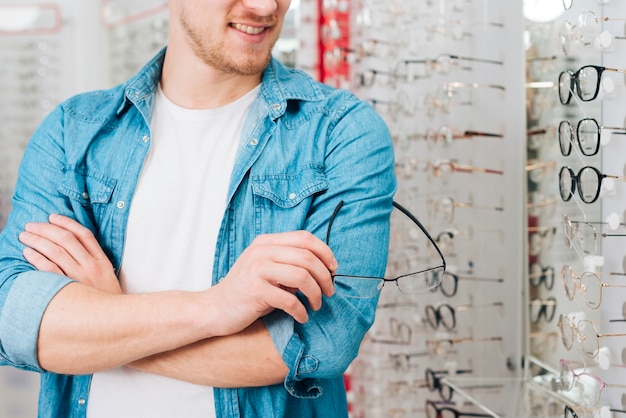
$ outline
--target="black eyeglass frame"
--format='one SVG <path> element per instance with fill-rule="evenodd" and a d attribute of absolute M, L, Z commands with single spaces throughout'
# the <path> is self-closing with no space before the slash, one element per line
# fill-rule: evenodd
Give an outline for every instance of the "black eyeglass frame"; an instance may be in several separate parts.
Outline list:
<path fill-rule="evenodd" d="M 570 70 L 563 71 L 559 74 L 558 83 L 558 91 L 559 99 L 562 105 L 569 105 L 575 91 L 580 100 L 584 102 L 594 101 L 597 98 L 600 88 L 602 74 L 606 71 L 611 71 L 623 73 L 626 73 L 626 70 L 594 65 L 586 65 L 573 72 Z M 597 80 L 593 96 L 584 99 L 580 83 L 580 75 L 582 71 L 590 69 L 588 68 L 593 68 L 597 73 Z M 567 95 L 567 99 L 564 100 L 562 91 L 563 85 L 562 78 L 567 74 L 570 78 Z"/>
<path fill-rule="evenodd" d="M 626 128 L 620 127 L 610 127 L 600 126 L 597 120 L 593 118 L 585 118 L 578 121 L 575 131 L 570 121 L 564 120 L 559 123 L 558 132 L 559 147 L 562 155 L 565 156 L 570 156 L 572 149 L 572 144 L 575 139 L 581 152 L 584 156 L 595 156 L 599 151 L 601 143 L 601 138 L 602 130 L 607 130 L 616 131 L 617 134 L 626 134 Z M 595 146 L 591 151 L 587 151 L 583 146 L 581 139 L 581 129 L 585 123 L 592 123 L 595 125 L 597 133 L 595 134 L 596 138 Z M 569 133 L 569 138 L 565 139 L 563 137 L 563 130 L 567 130 Z"/>
<path fill-rule="evenodd" d="M 446 261 L 441 251 L 431 236 L 426 229 L 416 217 L 405 208 L 397 202 L 393 201 L 393 207 L 397 209 L 409 218 L 413 223 L 417 225 L 434 247 L 438 255 L 440 256 L 442 264 L 438 266 L 432 267 L 422 270 L 416 272 L 412 272 L 400 275 L 394 278 L 390 278 L 370 276 L 365 276 L 341 274 L 333 274 L 333 281 L 335 277 L 347 277 L 377 280 L 382 280 L 382 286 L 388 282 L 395 282 L 398 287 L 398 280 L 402 278 L 439 269 L 442 269 L 443 274 L 446 270 Z M 342 199 L 337 205 L 334 210 L 329 221 L 327 230 L 325 243 L 329 246 L 329 242 L 332 226 L 337 215 L 345 203 Z M 424 292 L 438 286 L 438 283 L 423 290 Z M 438 277 L 440 282 L 442 275 Z"/>
<path fill-rule="evenodd" d="M 609 178 L 619 180 L 626 180 L 626 176 L 622 176 L 610 175 L 602 173 L 596 168 L 592 166 L 585 166 L 580 169 L 576 175 L 573 170 L 573 169 L 568 166 L 563 166 L 559 172 L 559 190 L 562 200 L 566 202 L 570 200 L 578 188 L 578 195 L 584 203 L 590 204 L 596 202 L 600 195 L 602 183 L 605 178 Z M 581 185 L 581 179 L 582 173 L 586 170 L 590 170 L 596 174 L 598 181 L 597 189 L 592 199 L 588 199 L 584 196 Z M 568 196 L 564 196 L 564 191 L 561 185 L 564 170 L 568 172 L 571 178 Z"/>

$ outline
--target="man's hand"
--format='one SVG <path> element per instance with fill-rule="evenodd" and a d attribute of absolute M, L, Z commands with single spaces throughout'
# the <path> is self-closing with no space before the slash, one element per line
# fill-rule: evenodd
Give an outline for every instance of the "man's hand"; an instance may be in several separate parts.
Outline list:
<path fill-rule="evenodd" d="M 217 293 L 217 299 L 222 306 L 224 329 L 220 331 L 221 335 L 228 335 L 242 330 L 257 319 L 276 309 L 281 309 L 300 323 L 308 321 L 307 308 L 294 293 L 301 292 L 305 297 L 310 308 L 314 310 L 320 309 L 322 304 L 322 295 L 329 296 L 334 295 L 334 286 L 332 281 L 331 272 L 337 270 L 337 262 L 328 246 L 308 231 L 296 231 L 258 236 L 241 255 L 229 272 L 211 291 Z"/>
<path fill-rule="evenodd" d="M 27 246 L 23 253 L 26 260 L 39 270 L 61 274 L 94 288 L 111 293 L 122 294 L 120 285 L 109 260 L 92 233 L 73 219 L 63 216 L 54 214 L 49 217 L 49 223 L 28 223 L 19 237 L 20 241 Z"/>

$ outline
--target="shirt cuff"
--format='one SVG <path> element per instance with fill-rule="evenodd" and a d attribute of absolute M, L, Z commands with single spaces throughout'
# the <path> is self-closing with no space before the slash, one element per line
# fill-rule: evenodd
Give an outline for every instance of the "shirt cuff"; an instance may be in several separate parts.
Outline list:
<path fill-rule="evenodd" d="M 314 378 L 306 378 L 301 375 L 314 372 L 318 367 L 319 362 L 315 357 L 304 354 L 305 350 L 305 345 L 300 338 L 294 331 L 294 320 L 283 312 L 279 311 L 275 311 L 263 318 L 265 324 L 275 345 L 282 357 L 289 370 L 284 382 L 284 387 L 290 395 L 300 398 L 316 398 L 322 394 L 322 388 L 318 379 Z"/>
<path fill-rule="evenodd" d="M 0 314 L 0 333 L 2 354 L 13 366 L 42 371 L 38 361 L 37 350 L 39 331 L 42 318 L 47 307 L 54 296 L 64 287 L 73 280 L 57 274 L 37 271 L 29 271 L 19 275 L 16 279 L 8 293 Z"/>

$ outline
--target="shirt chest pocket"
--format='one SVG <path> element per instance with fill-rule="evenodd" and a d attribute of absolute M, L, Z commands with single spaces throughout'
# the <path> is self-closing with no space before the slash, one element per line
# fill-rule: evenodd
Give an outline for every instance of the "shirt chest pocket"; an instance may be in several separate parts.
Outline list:
<path fill-rule="evenodd" d="M 91 209 L 96 218 L 100 215 L 106 204 L 110 202 L 116 185 L 116 181 L 101 175 L 97 175 L 87 174 L 72 170 L 66 171 L 62 182 L 58 190 L 70 200 L 71 205 L 78 209 L 78 205 L 85 210 Z"/>
<path fill-rule="evenodd" d="M 294 230 L 302 228 L 314 196 L 328 189 L 328 181 L 321 167 L 308 167 L 295 174 L 271 174 L 251 175 L 251 181 L 255 212 L 255 218 L 256 234 Z"/>

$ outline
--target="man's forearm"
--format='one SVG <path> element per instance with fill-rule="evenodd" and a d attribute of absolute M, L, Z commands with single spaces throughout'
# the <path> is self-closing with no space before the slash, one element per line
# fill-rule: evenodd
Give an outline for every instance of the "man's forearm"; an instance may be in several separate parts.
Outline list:
<path fill-rule="evenodd" d="M 216 337 L 194 343 L 178 349 L 148 357 L 129 364 L 129 366 L 143 371 L 197 384 L 218 387 L 241 387 L 262 386 L 280 383 L 285 379 L 288 369 L 275 347 L 267 330 L 262 321 L 258 320 L 245 330 L 237 334 L 224 337 Z"/>
<path fill-rule="evenodd" d="M 52 300 L 47 308 L 41 323 L 38 344 L 38 356 L 40 364 L 45 370 L 65 374 L 85 374 L 117 367 L 157 353 L 173 350 L 213 336 L 211 332 L 211 324 L 219 322 L 210 303 L 204 304 L 207 294 L 174 291 L 140 295 L 114 295 L 97 290 L 79 283 L 71 283 L 61 290 Z"/>

